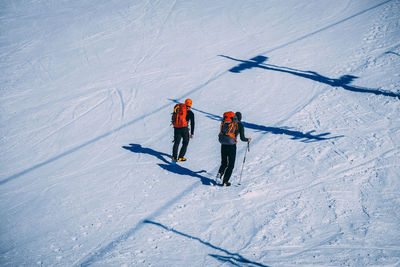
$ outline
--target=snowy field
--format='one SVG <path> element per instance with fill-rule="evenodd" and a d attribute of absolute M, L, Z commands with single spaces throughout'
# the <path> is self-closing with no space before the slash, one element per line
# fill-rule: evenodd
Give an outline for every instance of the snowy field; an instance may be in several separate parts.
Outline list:
<path fill-rule="evenodd" d="M 285 0 L 201 0 L 13 0 L 0 2 L 0 167 L 0 266 L 400 266 L 400 0 Z M 246 136 L 253 138 L 243 171 L 242 184 L 238 185 L 246 144 L 239 141 L 231 187 L 214 186 L 214 180 L 220 161 L 220 146 L 217 137 L 221 115 L 229 110 L 242 112 Z M 170 164 L 173 133 L 170 118 L 174 104 L 192 98 L 197 128 L 186 155 L 189 161 L 175 165 Z"/>

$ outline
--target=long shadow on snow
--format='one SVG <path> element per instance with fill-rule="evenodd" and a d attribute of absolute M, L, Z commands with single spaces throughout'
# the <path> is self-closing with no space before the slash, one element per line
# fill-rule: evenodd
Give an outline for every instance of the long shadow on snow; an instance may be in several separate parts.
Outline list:
<path fill-rule="evenodd" d="M 173 164 L 164 157 L 170 158 L 170 155 L 162 152 L 156 151 L 150 148 L 145 148 L 138 144 L 131 144 L 128 146 L 121 147 L 132 152 L 136 153 L 147 154 L 155 157 L 159 159 L 165 163 L 163 164 L 158 163 L 157 165 L 166 170 L 175 174 L 191 176 L 200 179 L 203 185 L 208 185 L 215 184 L 215 181 L 199 174 L 207 171 L 203 170 L 195 172 L 182 166 L 178 164 Z"/>
<path fill-rule="evenodd" d="M 400 57 L 400 54 L 392 51 L 387 51 L 389 52 L 385 52 L 385 54 L 392 54 Z"/>
<path fill-rule="evenodd" d="M 316 131 L 314 130 L 305 133 L 298 131 L 292 130 L 288 130 L 290 129 L 286 127 L 284 128 L 272 127 L 250 123 L 242 121 L 243 126 L 247 128 L 262 132 L 265 134 L 269 133 L 276 134 L 282 134 L 292 136 L 291 140 L 298 140 L 305 143 L 315 142 L 320 141 L 339 138 L 344 136 L 337 136 L 327 137 L 331 134 L 329 132 L 320 134 L 312 134 Z M 213 120 L 220 121 L 222 120 L 222 117 L 196 108 L 191 109 L 204 114 L 209 118 Z M 177 103 L 179 101 L 170 99 L 172 101 Z"/>
<path fill-rule="evenodd" d="M 163 228 L 163 229 L 174 233 L 189 239 L 191 240 L 195 240 L 202 244 L 226 254 L 226 256 L 224 255 L 210 254 L 208 255 L 220 261 L 224 262 L 228 262 L 234 265 L 239 266 L 243 266 L 243 264 L 256 266 L 267 267 L 266 265 L 249 260 L 240 255 L 241 254 L 235 253 L 229 252 L 229 251 L 216 246 L 208 242 L 206 242 L 197 237 L 192 236 L 176 230 L 168 227 L 160 223 L 154 221 L 148 220 L 144 220 L 143 223 L 145 224 L 149 224 Z"/>
<path fill-rule="evenodd" d="M 327 77 L 313 71 L 306 71 L 285 67 L 268 64 L 262 64 L 269 59 L 267 57 L 260 55 L 250 59 L 251 60 L 242 60 L 223 55 L 219 55 L 231 60 L 241 62 L 240 64 L 230 69 L 229 71 L 235 73 L 239 73 L 242 71 L 247 69 L 258 68 L 291 74 L 297 76 L 308 79 L 318 82 L 326 84 L 333 87 L 340 87 L 346 90 L 355 92 L 366 93 L 370 93 L 372 94 L 393 97 L 400 99 L 400 94 L 388 91 L 377 89 L 373 89 L 369 88 L 350 85 L 352 81 L 358 78 L 357 76 L 349 75 L 344 75 L 337 79 Z"/>

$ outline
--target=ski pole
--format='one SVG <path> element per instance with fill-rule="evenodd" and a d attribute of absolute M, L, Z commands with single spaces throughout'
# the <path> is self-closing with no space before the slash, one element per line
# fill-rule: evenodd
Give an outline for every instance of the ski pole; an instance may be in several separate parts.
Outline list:
<path fill-rule="evenodd" d="M 244 159 L 243 160 L 241 172 L 240 177 L 238 184 L 239 186 L 241 183 L 242 176 L 245 160 L 246 160 L 247 152 L 248 150 L 249 152 L 249 142 L 247 142 L 247 147 L 245 153 Z"/>

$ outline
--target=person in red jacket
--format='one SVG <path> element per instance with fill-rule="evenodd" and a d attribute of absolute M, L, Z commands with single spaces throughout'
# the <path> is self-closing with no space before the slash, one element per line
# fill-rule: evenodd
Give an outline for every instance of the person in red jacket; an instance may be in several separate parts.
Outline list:
<path fill-rule="evenodd" d="M 189 138 L 190 139 L 194 137 L 195 122 L 194 114 L 191 109 L 192 104 L 192 100 L 191 99 L 187 99 L 185 100 L 186 112 L 186 121 L 185 126 L 181 127 L 178 127 L 174 126 L 174 142 L 172 154 L 172 162 L 180 161 L 186 161 L 186 158 L 184 157 L 186 153 L 189 142 Z M 182 146 L 179 152 L 179 156 L 178 154 L 179 146 L 182 139 Z M 188 127 L 188 126 L 190 123 L 190 131 Z"/>

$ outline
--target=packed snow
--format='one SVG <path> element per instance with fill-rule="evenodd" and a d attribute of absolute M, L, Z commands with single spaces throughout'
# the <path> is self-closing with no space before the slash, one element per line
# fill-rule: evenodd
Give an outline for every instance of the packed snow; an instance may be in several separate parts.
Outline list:
<path fill-rule="evenodd" d="M 0 114 L 1 118 L 0 187 L 0 266 L 400 266 L 400 0 L 394 0 L 317 0 L 221 1 L 173 0 L 136 1 L 126 0 L 20 0 L 0 2 Z M 226 111 L 242 112 L 246 136 L 253 138 L 244 163 L 246 143 L 239 141 L 231 187 L 219 187 L 214 181 L 220 162 L 220 147 L 217 136 L 222 115 Z M 190 140 L 185 162 L 171 164 L 173 128 L 170 124 L 173 106 L 192 98 L 196 124 L 194 138 Z"/>

